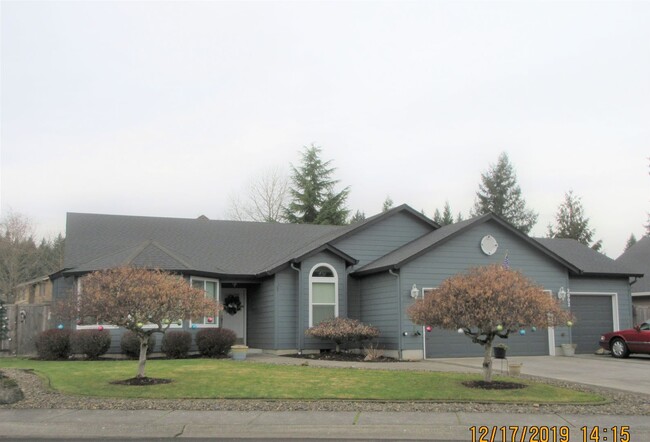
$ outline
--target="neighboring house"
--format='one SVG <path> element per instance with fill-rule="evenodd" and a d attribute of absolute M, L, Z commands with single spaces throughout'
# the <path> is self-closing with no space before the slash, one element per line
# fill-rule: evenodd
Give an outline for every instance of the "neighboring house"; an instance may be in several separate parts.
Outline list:
<path fill-rule="evenodd" d="M 83 275 L 91 271 L 125 265 L 159 268 L 185 275 L 192 284 L 204 288 L 207 294 L 223 302 L 229 296 L 239 297 L 244 307 L 233 316 L 223 311 L 219 318 L 199 318 L 176 326 L 192 331 L 198 328 L 223 326 L 235 330 L 240 340 L 249 346 L 280 354 L 299 351 L 313 351 L 332 348 L 329 343 L 306 337 L 304 331 L 324 318 L 335 316 L 356 318 L 380 329 L 379 345 L 390 355 L 404 359 L 420 359 L 425 357 L 472 356 L 481 354 L 481 348 L 455 332 L 435 329 L 428 333 L 410 322 L 405 310 L 414 302 L 413 295 L 424 296 L 448 277 L 471 267 L 503 262 L 506 256 L 510 267 L 520 270 L 548 290 L 551 296 L 569 292 L 563 301 L 578 318 L 572 330 L 565 327 L 513 336 L 507 341 L 513 355 L 553 355 L 561 343 L 578 342 L 578 351 L 591 352 L 597 348 L 601 332 L 632 326 L 632 313 L 629 278 L 640 275 L 619 265 L 612 260 L 572 240 L 532 239 L 497 216 L 490 214 L 442 227 L 408 206 L 403 205 L 349 226 L 334 226 L 121 216 L 69 213 L 67 219 L 64 269 L 52 276 L 55 300 L 79 290 L 83 297 Z M 118 329 L 111 329 L 115 339 L 123 332 Z M 76 327 L 94 327 L 98 324 L 81 324 Z"/>
<path fill-rule="evenodd" d="M 48 275 L 19 284 L 16 288 L 16 295 L 15 304 L 50 304 L 52 301 L 52 283 Z"/>
<path fill-rule="evenodd" d="M 616 262 L 643 274 L 650 275 L 650 236 L 644 236 L 621 255 Z M 650 319 L 650 277 L 646 277 L 641 279 L 633 278 L 631 282 L 632 300 L 634 308 L 634 323 L 641 323 Z"/>

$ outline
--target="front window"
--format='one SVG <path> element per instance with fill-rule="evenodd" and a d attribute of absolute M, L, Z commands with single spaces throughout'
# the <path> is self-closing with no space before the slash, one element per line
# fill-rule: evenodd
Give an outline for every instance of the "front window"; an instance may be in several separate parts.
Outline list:
<path fill-rule="evenodd" d="M 312 269 L 310 276 L 310 300 L 309 323 L 310 327 L 314 326 L 327 319 L 338 317 L 338 280 L 336 272 L 334 268 L 327 264 L 319 264 Z"/>
<path fill-rule="evenodd" d="M 89 329 L 116 329 L 120 327 L 114 325 L 106 323 L 99 318 L 95 316 L 81 316 L 77 318 L 76 329 L 80 330 Z M 81 277 L 76 280 L 74 287 L 74 291 L 76 291 L 77 307 L 79 307 L 79 304 L 83 295 L 82 292 L 82 285 L 83 277 Z"/>
<path fill-rule="evenodd" d="M 219 280 L 191 277 L 191 286 L 198 289 L 204 290 L 206 297 L 219 303 Z M 219 319 L 218 312 L 215 311 L 212 315 L 204 317 L 201 319 L 193 319 L 191 322 L 192 326 L 203 327 L 219 327 Z"/>

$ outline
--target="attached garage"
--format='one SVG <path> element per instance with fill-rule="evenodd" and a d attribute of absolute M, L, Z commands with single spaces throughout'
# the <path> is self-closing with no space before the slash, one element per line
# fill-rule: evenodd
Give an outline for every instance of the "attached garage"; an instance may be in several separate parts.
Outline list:
<path fill-rule="evenodd" d="M 577 344 L 576 353 L 592 353 L 598 349 L 599 337 L 604 333 L 615 329 L 614 318 L 613 312 L 617 310 L 615 309 L 616 299 L 616 294 L 612 293 L 598 294 L 585 294 L 571 293 L 571 310 L 576 319 L 575 323 L 571 330 L 572 343 Z"/>

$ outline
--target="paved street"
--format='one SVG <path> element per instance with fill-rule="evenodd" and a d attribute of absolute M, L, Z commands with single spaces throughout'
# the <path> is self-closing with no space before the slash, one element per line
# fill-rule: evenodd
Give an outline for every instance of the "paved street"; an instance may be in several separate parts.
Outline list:
<path fill-rule="evenodd" d="M 596 416 L 545 414 L 535 415 L 526 414 L 518 415 L 499 413 L 454 413 L 316 412 L 250 412 L 216 411 L 202 412 L 142 410 L 138 411 L 70 410 L 0 410 L 0 437 L 29 438 L 97 439 L 102 438 L 133 439 L 152 438 L 207 438 L 304 439 L 308 438 L 327 439 L 355 439 L 472 441 L 472 426 L 497 427 L 499 432 L 504 427 L 519 426 L 519 438 L 524 428 L 544 427 L 556 432 L 565 426 L 571 441 L 582 441 L 581 427 L 586 426 L 590 429 L 597 426 L 601 429 L 629 425 L 632 442 L 650 441 L 650 419 L 646 416 Z"/>

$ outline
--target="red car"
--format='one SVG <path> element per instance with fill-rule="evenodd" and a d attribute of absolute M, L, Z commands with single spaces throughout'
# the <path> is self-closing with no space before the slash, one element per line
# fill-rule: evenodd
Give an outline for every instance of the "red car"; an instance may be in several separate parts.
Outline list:
<path fill-rule="evenodd" d="M 613 332 L 607 333 L 601 336 L 599 344 L 603 349 L 611 351 L 612 356 L 618 358 L 626 358 L 632 353 L 643 353 L 650 354 L 650 321 L 646 321 L 640 325 L 635 326 L 634 328 Z"/>

